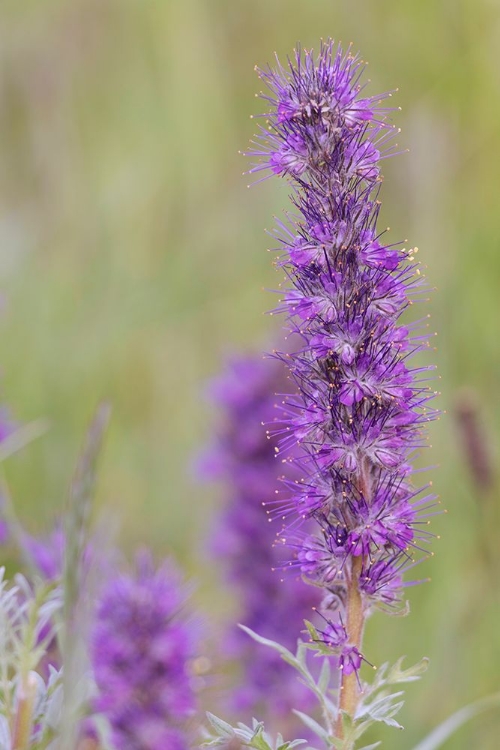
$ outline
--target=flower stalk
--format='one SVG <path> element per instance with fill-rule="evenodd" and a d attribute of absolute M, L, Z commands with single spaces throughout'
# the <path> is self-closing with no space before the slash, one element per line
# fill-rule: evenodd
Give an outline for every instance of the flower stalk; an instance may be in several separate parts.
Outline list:
<path fill-rule="evenodd" d="M 359 586 L 359 581 L 362 569 L 362 558 L 356 558 L 351 569 L 351 577 L 347 585 L 347 592 L 346 613 L 347 617 L 346 630 L 349 643 L 361 653 L 365 617 L 361 592 Z M 339 709 L 354 718 L 359 698 L 359 679 L 355 671 L 349 674 L 341 673 Z M 342 738 L 342 715 L 340 711 L 337 726 L 337 735 Z"/>
<path fill-rule="evenodd" d="M 320 613 L 327 625 L 311 641 L 330 653 L 339 670 L 339 717 L 336 728 L 337 739 L 343 740 L 343 717 L 354 718 L 364 687 L 360 677 L 364 623 L 375 607 L 394 613 L 403 610 L 403 577 L 431 537 L 422 519 L 432 514 L 436 499 L 427 486 L 413 486 L 411 456 L 425 444 L 425 426 L 437 413 L 428 406 L 435 393 L 428 384 L 430 366 L 412 365 L 413 358 L 428 348 L 427 333 L 419 331 L 422 321 L 401 323 L 401 316 L 421 299 L 426 288 L 413 251 L 387 241 L 379 223 L 382 160 L 395 153 L 393 139 L 398 130 L 390 121 L 391 109 L 382 105 L 391 94 L 366 97 L 362 80 L 364 61 L 330 41 L 322 44 L 318 55 L 298 49 L 286 67 L 280 64 L 258 73 L 271 92 L 262 95 L 270 107 L 252 153 L 258 160 L 252 171 L 268 170 L 284 178 L 291 187 L 294 213 L 278 224 L 276 235 L 281 253 L 277 265 L 285 270 L 285 283 L 278 311 L 285 313 L 290 349 L 273 354 L 287 365 L 297 393 L 283 397 L 283 422 L 269 431 L 280 438 L 278 460 L 294 466 L 298 478 L 293 483 L 282 477 L 286 491 L 278 514 L 285 522 L 278 535 L 292 550 L 291 566 L 324 592 Z M 309 533 L 309 522 L 316 522 L 316 533 Z"/>

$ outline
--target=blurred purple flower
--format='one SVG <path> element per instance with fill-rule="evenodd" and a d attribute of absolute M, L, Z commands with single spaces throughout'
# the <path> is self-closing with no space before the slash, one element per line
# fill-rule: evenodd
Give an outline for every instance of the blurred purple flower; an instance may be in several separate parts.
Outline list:
<path fill-rule="evenodd" d="M 10 436 L 16 429 L 17 425 L 11 418 L 9 409 L 4 406 L 0 406 L 0 443 Z"/>
<path fill-rule="evenodd" d="M 53 529 L 48 535 L 36 537 L 24 531 L 23 530 L 21 540 L 24 552 L 38 572 L 45 579 L 51 581 L 57 580 L 62 574 L 65 542 L 63 530 L 60 523 L 56 523 Z"/>
<path fill-rule="evenodd" d="M 11 419 L 9 409 L 4 406 L 0 406 L 0 443 L 7 439 L 15 430 L 17 426 L 15 422 Z M 2 503 L 2 499 L 0 495 L 0 544 L 5 544 L 9 538 L 9 531 L 7 522 L 1 517 Z"/>
<path fill-rule="evenodd" d="M 212 384 L 211 395 L 224 414 L 217 442 L 204 466 L 206 476 L 219 476 L 226 485 L 227 500 L 211 543 L 215 555 L 224 561 L 226 576 L 239 600 L 238 620 L 262 636 L 275 639 L 293 651 L 304 627 L 303 619 L 311 616 L 312 607 L 319 602 L 316 591 L 304 584 L 295 568 L 287 571 L 287 552 L 276 540 L 277 524 L 270 523 L 277 492 L 284 492 L 278 477 L 284 470 L 289 479 L 291 470 L 275 460 L 276 442 L 271 433 L 277 428 L 276 392 L 283 390 L 286 382 L 284 368 L 280 363 L 249 356 L 231 359 L 224 374 Z M 231 702 L 236 710 L 273 719 L 291 716 L 291 708 L 303 708 L 309 704 L 310 695 L 287 664 L 273 650 L 261 648 L 240 630 L 232 626 L 225 644 L 229 654 L 237 658 L 242 670 L 240 686 L 231 694 Z"/>
<path fill-rule="evenodd" d="M 113 747 L 117 750 L 184 750 L 189 745 L 185 725 L 195 711 L 195 698 L 189 672 L 189 663 L 195 654 L 195 634 L 193 624 L 187 620 L 184 610 L 186 594 L 177 571 L 168 560 L 156 569 L 150 555 L 145 552 L 137 556 L 137 570 L 135 575 L 121 574 L 109 579 L 100 593 L 91 640 L 91 660 L 98 692 L 95 704 L 96 711 L 105 715 L 110 724 Z"/>

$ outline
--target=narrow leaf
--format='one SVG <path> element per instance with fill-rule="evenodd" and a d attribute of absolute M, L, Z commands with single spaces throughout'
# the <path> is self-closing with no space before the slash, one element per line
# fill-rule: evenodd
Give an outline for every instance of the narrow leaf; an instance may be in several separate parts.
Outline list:
<path fill-rule="evenodd" d="M 310 621 L 304 619 L 304 623 L 312 640 L 318 640 L 319 636 L 317 631 L 315 627 Z"/>
<path fill-rule="evenodd" d="M 232 726 L 226 722 L 209 712 L 205 712 L 210 723 L 217 733 L 219 737 L 227 739 L 231 739 L 235 736 L 235 732 Z"/>
<path fill-rule="evenodd" d="M 98 408 L 88 431 L 83 449 L 75 471 L 69 494 L 65 516 L 65 551 L 64 574 L 65 612 L 67 619 L 75 603 L 81 580 L 81 560 L 87 539 L 88 527 L 92 502 L 94 494 L 97 474 L 97 465 L 101 450 L 105 431 L 110 416 L 110 408 L 108 404 L 101 404 Z"/>
<path fill-rule="evenodd" d="M 295 669 L 310 683 L 310 687 L 315 686 L 314 682 L 312 679 L 306 666 L 301 663 L 294 654 L 280 644 L 257 634 L 249 628 L 239 623 L 239 627 L 257 642 L 273 649 L 278 652 L 283 660 Z M 299 641 L 298 650 L 303 645 L 301 641 Z"/>
<path fill-rule="evenodd" d="M 84 571 L 83 558 L 88 539 L 88 528 L 97 475 L 97 466 L 110 413 L 110 406 L 102 403 L 98 408 L 89 428 L 79 460 L 77 464 L 70 490 L 64 516 L 64 561 L 63 565 L 64 623 L 62 646 L 64 668 L 63 679 L 63 720 L 61 728 L 61 747 L 73 747 L 75 743 L 75 735 L 77 723 L 76 713 L 83 698 L 80 694 L 82 682 L 81 677 L 84 671 L 84 657 L 79 629 L 75 625 L 78 615 L 79 596 L 84 584 Z"/>
<path fill-rule="evenodd" d="M 405 670 L 401 669 L 403 661 L 405 657 L 401 657 L 391 668 L 387 677 L 387 682 L 391 683 L 408 682 L 414 681 L 418 679 L 428 670 L 429 660 L 427 657 L 422 658 L 418 663 Z"/>
<path fill-rule="evenodd" d="M 293 662 L 298 663 L 296 657 L 287 649 L 280 644 L 276 642 L 259 635 L 249 628 L 239 623 L 239 627 L 251 637 L 252 639 L 261 644 L 269 647 L 277 651 L 284 657 L 286 656 L 290 663 Z"/>
<path fill-rule="evenodd" d="M 324 658 L 321 670 L 318 681 L 318 688 L 322 693 L 326 693 L 330 683 L 331 675 L 331 671 L 330 662 L 328 658 Z"/>
<path fill-rule="evenodd" d="M 307 727 L 324 741 L 326 742 L 328 737 L 328 732 L 316 721 L 308 715 L 298 710 L 293 709 L 293 713 L 299 717 Z"/>
<path fill-rule="evenodd" d="M 49 428 L 49 423 L 45 420 L 37 420 L 20 427 L 3 439 L 0 445 L 0 462 L 21 450 L 30 443 L 47 432 Z"/>
<path fill-rule="evenodd" d="M 436 750 L 463 725 L 468 721 L 485 711 L 496 707 L 500 707 L 500 692 L 479 700 L 461 709 L 447 719 L 435 729 L 421 742 L 413 750 Z"/>

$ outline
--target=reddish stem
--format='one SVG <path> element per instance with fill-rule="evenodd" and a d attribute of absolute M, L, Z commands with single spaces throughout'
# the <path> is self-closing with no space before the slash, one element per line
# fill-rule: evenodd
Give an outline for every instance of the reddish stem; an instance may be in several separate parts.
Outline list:
<path fill-rule="evenodd" d="M 348 637 L 348 643 L 361 651 L 364 623 L 365 619 L 363 609 L 362 599 L 359 587 L 359 579 L 362 568 L 362 556 L 352 557 L 351 572 L 351 577 L 348 588 L 346 607 L 347 620 L 346 625 L 346 630 Z M 340 699 L 339 706 L 340 710 L 354 717 L 359 699 L 359 684 L 356 670 L 348 675 L 342 674 L 340 689 Z M 340 712 L 337 724 L 337 734 L 340 739 L 343 735 L 342 724 L 342 716 Z"/>

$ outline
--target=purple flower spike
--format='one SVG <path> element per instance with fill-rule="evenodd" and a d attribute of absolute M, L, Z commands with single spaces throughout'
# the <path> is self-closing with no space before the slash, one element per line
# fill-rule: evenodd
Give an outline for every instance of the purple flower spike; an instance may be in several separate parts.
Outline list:
<path fill-rule="evenodd" d="M 137 557 L 137 575 L 119 575 L 108 582 L 101 593 L 91 642 L 91 657 L 98 693 L 95 710 L 104 714 L 110 723 L 113 746 L 118 750 L 163 750 L 167 747 L 176 750 L 184 750 L 189 746 L 185 726 L 195 709 L 195 698 L 189 674 L 189 662 L 194 656 L 193 628 L 186 620 L 183 610 L 186 596 L 177 573 L 168 561 L 156 570 L 149 554 L 145 553 Z"/>
<path fill-rule="evenodd" d="M 414 365 L 413 357 L 429 346 L 417 324 L 401 325 L 400 317 L 425 289 L 415 257 L 416 249 L 410 251 L 388 242 L 377 225 L 381 180 L 380 161 L 395 152 L 390 144 L 396 129 L 381 102 L 390 95 L 366 97 L 361 80 L 364 64 L 350 49 L 345 52 L 330 41 L 322 45 L 318 56 L 299 49 L 290 64 L 258 72 L 270 90 L 265 126 L 260 131 L 260 144 L 252 153 L 259 161 L 251 171 L 267 170 L 284 177 L 292 185 L 295 214 L 287 223 L 279 222 L 277 232 L 287 283 L 278 310 L 285 313 L 293 351 L 274 353 L 286 364 L 300 394 L 284 400 L 280 459 L 293 464 L 298 474 L 293 500 L 282 509 L 294 522 L 312 517 L 320 527 L 318 538 L 306 537 L 297 557 L 306 578 L 324 587 L 324 616 L 339 620 L 332 650 L 338 657 L 342 675 L 340 708 L 354 716 L 359 694 L 359 672 L 364 621 L 374 605 L 393 611 L 400 600 L 403 573 L 430 536 L 421 520 L 436 499 L 423 488 L 415 489 L 410 482 L 412 454 L 425 444 L 424 427 L 437 413 L 428 407 L 435 393 L 427 384 L 429 367 Z"/>

